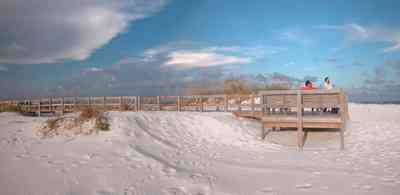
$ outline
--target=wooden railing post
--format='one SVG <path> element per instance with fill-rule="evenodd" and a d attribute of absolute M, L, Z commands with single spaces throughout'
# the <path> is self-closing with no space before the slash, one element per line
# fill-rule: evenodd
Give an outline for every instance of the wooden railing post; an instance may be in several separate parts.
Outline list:
<path fill-rule="evenodd" d="M 103 96 L 103 108 L 106 112 L 106 98 L 107 97 Z"/>
<path fill-rule="evenodd" d="M 88 107 L 91 107 L 91 97 L 89 95 L 88 100 Z"/>
<path fill-rule="evenodd" d="M 228 97 L 226 94 L 224 97 L 224 111 L 227 112 L 228 112 Z"/>
<path fill-rule="evenodd" d="M 254 99 L 255 97 L 253 92 L 250 97 L 251 99 L 251 108 L 252 116 L 256 115 L 255 114 L 255 100 Z"/>
<path fill-rule="evenodd" d="M 141 110 L 141 98 L 142 97 L 138 96 L 136 98 L 136 110 L 139 111 Z"/>
<path fill-rule="evenodd" d="M 238 101 L 239 99 L 238 110 L 239 111 L 243 110 L 242 109 L 241 104 L 241 96 L 239 96 Z"/>
<path fill-rule="evenodd" d="M 160 100 L 160 96 L 157 96 L 157 108 L 159 112 L 161 109 Z"/>
<path fill-rule="evenodd" d="M 298 90 L 297 93 L 297 125 L 298 143 L 298 147 L 301 151 L 302 150 L 304 143 L 303 123 L 303 110 L 302 97 L 301 90 Z"/>
<path fill-rule="evenodd" d="M 41 117 L 41 100 L 39 97 L 38 108 L 38 116 Z"/>
<path fill-rule="evenodd" d="M 123 98 L 121 95 L 119 98 L 119 110 L 122 111 L 123 109 Z"/>
<path fill-rule="evenodd" d="M 177 99 L 177 109 L 179 113 L 181 110 L 181 96 L 178 96 Z"/>
<path fill-rule="evenodd" d="M 203 112 L 204 111 L 203 98 L 204 97 L 200 96 L 200 112 Z"/>
<path fill-rule="evenodd" d="M 340 100 L 340 104 L 339 113 L 342 121 L 342 125 L 340 129 L 340 146 L 341 150 L 344 150 L 344 131 L 346 127 L 347 114 L 348 114 L 347 108 L 346 104 L 347 106 L 346 98 L 344 94 L 343 90 L 340 90 L 340 95 L 339 93 Z"/>
<path fill-rule="evenodd" d="M 52 97 L 49 97 L 49 111 L 52 112 L 53 110 Z"/>
<path fill-rule="evenodd" d="M 64 97 L 62 97 L 61 100 L 61 115 L 64 115 L 64 111 L 65 107 L 64 102 Z"/>
<path fill-rule="evenodd" d="M 74 97 L 73 102 L 73 112 L 76 112 L 77 110 L 77 97 Z"/>

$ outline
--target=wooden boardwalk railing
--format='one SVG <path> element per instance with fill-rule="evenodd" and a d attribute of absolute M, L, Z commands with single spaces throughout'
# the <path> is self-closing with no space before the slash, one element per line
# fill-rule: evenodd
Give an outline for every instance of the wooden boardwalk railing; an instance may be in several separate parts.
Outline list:
<path fill-rule="evenodd" d="M 40 116 L 44 113 L 57 113 L 61 114 L 78 111 L 84 107 L 92 107 L 108 111 L 116 110 L 137 111 L 179 111 L 218 112 L 232 112 L 237 116 L 254 118 L 260 120 L 263 128 L 263 133 L 265 128 L 297 128 L 298 136 L 298 147 L 302 148 L 304 144 L 304 139 L 305 135 L 304 128 L 332 128 L 340 130 L 341 142 L 341 148 L 344 148 L 344 132 L 349 115 L 347 105 L 348 105 L 347 98 L 343 90 L 339 89 L 333 90 L 291 90 L 261 91 L 256 94 L 244 95 L 210 95 L 188 96 L 130 96 L 108 97 L 68 97 L 54 98 L 54 97 L 35 99 L 4 101 L 0 101 L 0 106 L 5 105 L 14 105 L 20 107 L 23 112 L 35 114 Z M 326 113 L 326 109 L 333 110 Z"/>
<path fill-rule="evenodd" d="M 23 112 L 36 114 L 40 116 L 44 113 L 59 113 L 61 114 L 78 111 L 84 107 L 90 107 L 110 111 L 114 110 L 137 111 L 195 111 L 204 112 L 217 111 L 222 112 L 245 111 L 261 112 L 262 107 L 261 102 L 261 97 L 252 94 L 250 95 L 210 95 L 188 96 L 129 96 L 107 97 L 53 97 L 34 99 L 4 101 L 0 101 L 0 105 L 12 105 L 19 106 Z"/>
<path fill-rule="evenodd" d="M 339 89 L 333 90 L 295 90 L 273 91 L 264 92 L 260 94 L 263 98 L 262 103 L 264 107 L 261 120 L 263 127 L 272 128 L 297 128 L 298 142 L 298 147 L 302 148 L 304 144 L 305 134 L 304 128 L 329 129 L 339 129 L 340 135 L 340 143 L 341 149 L 344 149 L 344 131 L 346 127 L 346 123 L 349 117 L 347 98 L 343 90 Z"/>

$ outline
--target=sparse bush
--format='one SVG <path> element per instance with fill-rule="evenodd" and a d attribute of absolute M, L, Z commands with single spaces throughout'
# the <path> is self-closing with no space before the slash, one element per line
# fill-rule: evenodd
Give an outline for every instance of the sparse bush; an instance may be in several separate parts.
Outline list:
<path fill-rule="evenodd" d="M 9 112 L 22 113 L 22 108 L 20 106 L 16 105 L 7 104 L 3 104 L 1 105 L 0 106 L 0 112 Z"/>
<path fill-rule="evenodd" d="M 244 81 L 242 80 L 232 79 L 230 80 L 226 80 L 224 83 L 224 93 L 227 94 L 238 94 L 242 95 L 251 94 L 252 92 L 252 90 L 250 86 Z"/>
<path fill-rule="evenodd" d="M 58 127 L 57 123 L 59 120 L 59 118 L 56 118 L 52 119 L 48 119 L 46 122 L 46 124 L 47 128 L 48 128 L 52 130 L 56 129 Z"/>
<path fill-rule="evenodd" d="M 96 118 L 95 127 L 100 130 L 102 131 L 106 131 L 110 130 L 110 125 L 107 117 L 102 114 L 100 115 Z"/>
<path fill-rule="evenodd" d="M 126 111 L 130 110 L 130 106 L 127 104 L 122 104 L 121 107 L 121 111 Z"/>
<path fill-rule="evenodd" d="M 101 111 L 98 110 L 92 107 L 83 107 L 80 111 L 79 119 L 83 120 L 84 122 L 84 120 L 93 119 L 99 117 L 101 115 Z"/>
<path fill-rule="evenodd" d="M 82 123 L 85 121 L 93 119 L 95 120 L 95 128 L 104 131 L 108 131 L 109 129 L 109 124 L 108 119 L 104 114 L 103 112 L 95 108 L 91 107 L 86 107 L 82 109 L 81 110 L 81 114 L 80 112 L 79 119 L 80 123 Z M 128 106 L 127 110 L 129 108 Z"/>

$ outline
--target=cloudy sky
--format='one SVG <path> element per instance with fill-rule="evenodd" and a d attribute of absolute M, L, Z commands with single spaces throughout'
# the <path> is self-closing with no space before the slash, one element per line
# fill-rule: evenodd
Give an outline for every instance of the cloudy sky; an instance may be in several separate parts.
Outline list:
<path fill-rule="evenodd" d="M 171 94 L 182 93 L 182 89 L 190 85 L 208 85 L 216 81 L 234 77 L 260 81 L 273 82 L 292 81 L 296 83 L 311 78 L 320 84 L 323 77 L 329 76 L 336 86 L 346 89 L 354 100 L 400 100 L 400 21 L 400 1 L 392 0 L 319 0 L 298 1 L 286 0 L 278 1 L 256 0 L 246 1 L 236 0 L 75 0 L 0 0 L 0 98 L 69 95 L 122 95 Z"/>

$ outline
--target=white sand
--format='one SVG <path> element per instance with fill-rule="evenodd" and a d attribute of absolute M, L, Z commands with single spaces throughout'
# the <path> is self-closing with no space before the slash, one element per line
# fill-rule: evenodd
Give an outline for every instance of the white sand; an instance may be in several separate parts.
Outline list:
<path fill-rule="evenodd" d="M 111 120 L 111 132 L 102 132 L 98 135 L 41 139 L 35 136 L 33 129 L 47 119 L 24 117 L 9 113 L 0 113 L 0 195 L 17 195 L 22 194 L 37 195 L 91 195 L 174 194 L 342 194 L 400 194 L 400 105 L 366 105 L 350 104 L 351 119 L 346 132 L 346 151 L 337 150 L 339 144 L 320 144 L 316 147 L 306 147 L 303 152 L 298 152 L 296 148 L 277 145 L 259 139 L 260 127 L 258 123 L 247 119 L 238 119 L 227 113 L 161 112 L 114 112 L 108 113 Z"/>

